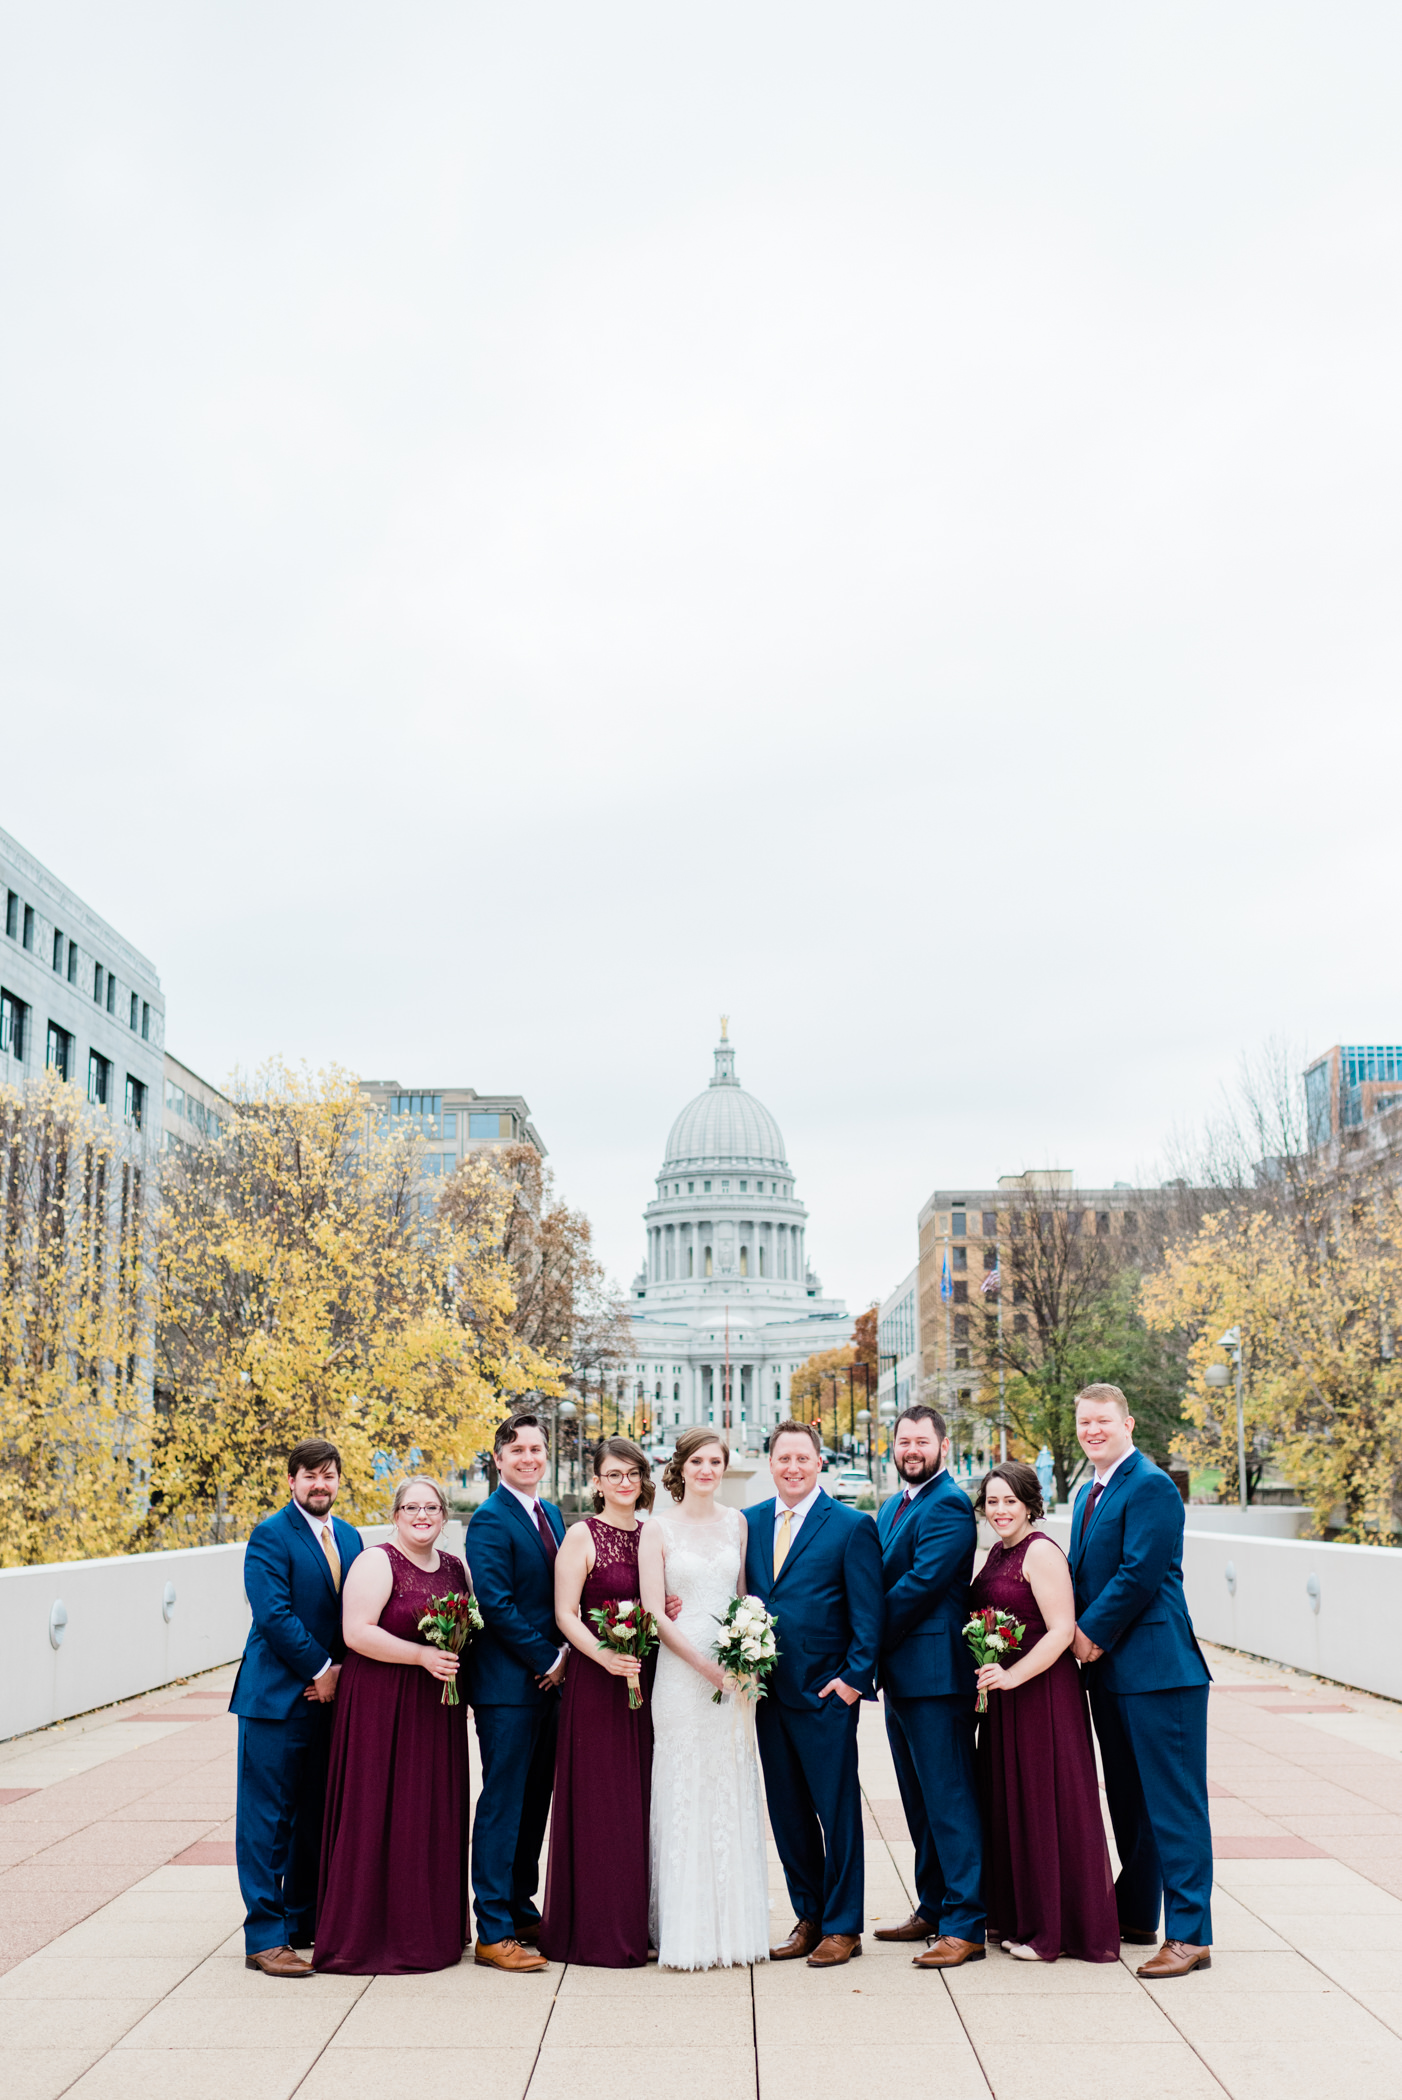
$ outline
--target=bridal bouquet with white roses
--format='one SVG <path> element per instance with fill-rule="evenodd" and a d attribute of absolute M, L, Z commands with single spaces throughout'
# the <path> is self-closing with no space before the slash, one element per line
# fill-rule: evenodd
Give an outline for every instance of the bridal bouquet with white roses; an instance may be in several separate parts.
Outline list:
<path fill-rule="evenodd" d="M 765 1696 L 767 1679 L 777 1659 L 776 1619 L 755 1596 L 733 1598 L 719 1623 L 721 1630 L 714 1652 L 716 1661 L 736 1682 L 737 1689 L 753 1701 Z M 713 1703 L 721 1703 L 722 1694 L 718 1689 L 713 1695 Z"/>

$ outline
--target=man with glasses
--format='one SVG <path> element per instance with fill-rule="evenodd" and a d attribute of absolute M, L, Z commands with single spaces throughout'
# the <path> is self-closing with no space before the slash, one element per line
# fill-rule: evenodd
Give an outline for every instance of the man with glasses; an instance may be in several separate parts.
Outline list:
<path fill-rule="evenodd" d="M 340 1486 L 340 1452 L 324 1439 L 308 1439 L 295 1446 L 287 1458 L 290 1503 L 255 1527 L 246 1547 L 243 1578 L 253 1621 L 229 1706 L 238 1717 L 236 1859 L 245 1906 L 246 1967 L 274 1977 L 307 1977 L 313 1970 L 297 1951 L 312 1947 L 332 1715 L 344 1646 L 339 1599 L 344 1573 L 364 1545 L 357 1529 L 330 1514 Z"/>

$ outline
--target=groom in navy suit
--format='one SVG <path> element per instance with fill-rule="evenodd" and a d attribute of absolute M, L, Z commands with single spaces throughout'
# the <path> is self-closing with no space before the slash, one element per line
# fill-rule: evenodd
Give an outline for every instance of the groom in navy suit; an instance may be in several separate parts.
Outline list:
<path fill-rule="evenodd" d="M 1133 1447 L 1134 1424 L 1124 1394 L 1112 1384 L 1094 1384 L 1076 1397 L 1076 1435 L 1094 1470 L 1073 1506 L 1069 1555 L 1078 1616 L 1073 1653 L 1084 1667 L 1121 1870 L 1116 1885 L 1122 1939 L 1153 1945 L 1162 1901 L 1165 1945 L 1136 1972 L 1143 1978 L 1177 1977 L 1210 1966 L 1212 1846 L 1207 1797 L 1206 1734 L 1210 1676 L 1193 1632 L 1185 1601 L 1182 1575 L 1183 1503 L 1170 1478 Z"/>
<path fill-rule="evenodd" d="M 363 1548 L 359 1531 L 330 1514 L 340 1483 L 340 1456 L 334 1444 L 315 1438 L 296 1445 L 287 1460 L 291 1501 L 253 1529 L 245 1551 L 244 1583 L 253 1621 L 229 1705 L 238 1717 L 236 1859 L 245 1906 L 246 1966 L 271 1976 L 300 1978 L 313 1972 L 296 1950 L 310 1947 L 313 1941 L 333 1703 L 344 1654 L 339 1597 L 345 1570 Z"/>
<path fill-rule="evenodd" d="M 482 1786 L 472 1831 L 471 1866 L 477 1929 L 474 1962 L 519 1974 L 549 1967 L 535 1948 L 540 1920 L 535 1897 L 553 1785 L 559 1694 L 567 1651 L 554 1618 L 554 1563 L 565 1529 L 561 1511 L 536 1493 L 549 1459 L 541 1418 L 523 1412 L 500 1426 L 493 1443 L 500 1484 L 473 1516 L 468 1529 L 467 1554 L 484 1628 L 466 1655 L 466 1696 L 472 1705 L 482 1763 Z"/>
<path fill-rule="evenodd" d="M 807 1957 L 808 1965 L 823 1968 L 845 1964 L 861 1952 L 864 1893 L 864 1860 L 857 1750 L 859 1700 L 874 1697 L 874 1670 L 882 1632 L 881 1552 L 872 1518 L 837 1503 L 821 1490 L 821 1443 L 813 1426 L 786 1420 L 771 1433 L 769 1462 L 778 1497 L 748 1509 L 747 1587 L 777 1618 L 778 1659 L 756 1719 L 770 1820 L 798 1920 L 789 1938 L 770 1953 L 773 1960 Z"/>
<path fill-rule="evenodd" d="M 879 1520 L 885 1590 L 885 1620 L 879 1669 L 889 1741 L 906 1818 L 915 1846 L 916 1909 L 903 1924 L 876 1932 L 886 1941 L 935 1941 L 914 1963 L 921 1968 L 952 1968 L 986 1958 L 981 1817 L 974 1768 L 975 1668 L 963 1636 L 978 1529 L 970 1499 L 947 1471 L 950 1447 L 943 1418 L 929 1405 L 907 1406 L 894 1423 L 893 1458 L 905 1492 L 883 1504 Z"/>

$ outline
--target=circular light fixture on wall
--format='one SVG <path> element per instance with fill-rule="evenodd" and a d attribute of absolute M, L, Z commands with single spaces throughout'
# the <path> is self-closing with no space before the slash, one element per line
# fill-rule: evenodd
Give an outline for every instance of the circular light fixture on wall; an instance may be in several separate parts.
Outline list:
<path fill-rule="evenodd" d="M 68 1623 L 68 1616 L 66 1605 L 60 1600 L 55 1600 L 51 1608 L 48 1625 L 48 1636 L 52 1647 L 56 1650 L 62 1645 Z"/>

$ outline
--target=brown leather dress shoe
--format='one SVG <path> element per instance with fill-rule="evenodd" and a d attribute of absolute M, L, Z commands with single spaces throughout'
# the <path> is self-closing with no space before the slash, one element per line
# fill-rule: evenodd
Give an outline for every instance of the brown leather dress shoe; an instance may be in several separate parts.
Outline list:
<path fill-rule="evenodd" d="M 514 1973 L 528 1973 L 548 1970 L 549 1964 L 543 1955 L 514 1938 L 509 1937 L 497 1943 L 485 1943 L 478 1939 L 474 1947 L 474 1963 Z"/>
<path fill-rule="evenodd" d="M 279 1947 L 262 1950 L 245 1955 L 245 1967 L 272 1977 L 307 1977 L 313 1973 L 312 1965 L 304 1960 L 287 1944 Z"/>
<path fill-rule="evenodd" d="M 936 1933 L 936 1926 L 917 1911 L 911 1914 L 901 1925 L 875 1930 L 873 1934 L 874 1939 L 881 1942 L 912 1942 L 929 1940 Z"/>
<path fill-rule="evenodd" d="M 863 1950 L 860 1935 L 852 1934 L 830 1934 L 823 1938 L 808 1958 L 807 1966 L 822 1968 L 844 1965 L 853 1958 L 861 1956 Z"/>
<path fill-rule="evenodd" d="M 1204 1946 L 1196 1946 L 1176 1940 L 1166 1940 L 1157 1954 L 1139 1966 L 1136 1972 L 1141 1979 L 1154 1980 L 1183 1976 L 1198 1968 L 1206 1969 L 1211 1967 L 1211 1948 Z"/>
<path fill-rule="evenodd" d="M 1119 1931 L 1122 1944 L 1141 1946 L 1157 1946 L 1159 1937 L 1156 1930 L 1145 1931 L 1122 1926 Z"/>
<path fill-rule="evenodd" d="M 540 1920 L 516 1928 L 515 1937 L 520 1944 L 533 1947 L 537 1944 L 540 1930 Z M 1156 1943 L 1157 1935 L 1151 1935 L 1151 1943 Z"/>
<path fill-rule="evenodd" d="M 770 1949 L 770 1961 L 779 1961 L 807 1957 L 817 1946 L 822 1937 L 820 1927 L 811 1920 L 799 1919 L 795 1924 L 788 1938 L 778 1946 Z"/>
<path fill-rule="evenodd" d="M 951 1968 L 986 1959 L 987 1951 L 986 1943 L 968 1940 L 945 1934 L 937 1939 L 925 1953 L 914 1958 L 913 1965 L 925 1969 L 940 1969 Z"/>

